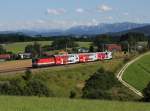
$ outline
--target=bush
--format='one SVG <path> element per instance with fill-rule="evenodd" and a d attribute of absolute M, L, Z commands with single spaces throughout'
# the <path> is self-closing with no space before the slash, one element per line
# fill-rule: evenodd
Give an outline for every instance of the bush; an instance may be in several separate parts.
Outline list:
<path fill-rule="evenodd" d="M 76 96 L 76 92 L 72 90 L 70 93 L 70 97 L 69 95 L 70 98 L 75 98 Z"/>
<path fill-rule="evenodd" d="M 123 61 L 125 63 L 129 62 L 130 61 L 130 57 L 128 56 L 126 56 Z"/>
<path fill-rule="evenodd" d="M 120 101 L 134 100 L 136 99 L 135 95 L 120 83 L 117 79 L 113 73 L 105 71 L 102 67 L 101 69 L 100 69 L 86 81 L 85 87 L 83 89 L 83 93 L 82 98 L 93 99 L 98 99 L 115 100 L 122 100 Z"/>
<path fill-rule="evenodd" d="M 115 74 L 109 73 L 111 72 L 106 72 L 102 69 L 101 69 L 97 72 L 86 81 L 86 84 L 84 88 L 83 89 L 83 96 L 82 96 L 83 98 L 98 99 L 110 99 L 110 93 L 109 95 L 108 90 L 112 88 L 113 87 L 118 84 L 118 82 L 114 75 Z"/>
<path fill-rule="evenodd" d="M 34 80 L 30 80 L 27 84 L 27 86 L 25 90 L 27 95 L 30 96 L 34 95 L 35 96 L 53 96 L 52 92 L 51 94 L 50 91 L 47 86 L 43 81 L 36 79 L 32 79 Z"/>
<path fill-rule="evenodd" d="M 53 96 L 53 94 L 49 89 L 47 85 L 44 80 L 40 79 L 36 79 L 33 77 L 32 76 L 30 70 L 26 71 L 26 72 L 25 76 L 23 76 L 20 78 L 14 79 L 7 82 L 1 82 L 0 85 L 0 94 L 7 95 L 13 95 L 28 96 Z"/>
<path fill-rule="evenodd" d="M 145 89 L 143 91 L 144 96 L 143 101 L 148 102 L 150 102 L 150 81 L 149 83 Z"/>

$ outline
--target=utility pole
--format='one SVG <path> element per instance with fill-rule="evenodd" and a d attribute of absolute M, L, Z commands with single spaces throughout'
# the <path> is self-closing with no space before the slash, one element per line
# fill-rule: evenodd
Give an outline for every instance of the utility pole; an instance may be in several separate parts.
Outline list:
<path fill-rule="evenodd" d="M 128 55 L 130 51 L 130 46 L 128 42 Z"/>

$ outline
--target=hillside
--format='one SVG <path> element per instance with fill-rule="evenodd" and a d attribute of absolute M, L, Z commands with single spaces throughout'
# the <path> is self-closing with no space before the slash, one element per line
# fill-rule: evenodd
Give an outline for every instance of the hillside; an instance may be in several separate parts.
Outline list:
<path fill-rule="evenodd" d="M 148 36 L 150 36 L 150 25 L 147 25 L 147 26 L 136 28 L 135 28 L 128 30 L 115 33 L 110 34 L 112 35 L 120 35 L 130 32 L 134 32 L 143 33 Z"/>
<path fill-rule="evenodd" d="M 123 79 L 124 80 L 128 83 L 135 87 L 137 89 L 141 91 L 147 86 L 148 82 L 150 82 L 150 69 L 149 71 L 150 64 L 150 60 L 149 62 L 150 58 L 150 54 L 148 55 L 146 55 L 139 60 L 137 61 L 127 68 L 128 69 L 124 72 Z"/>
<path fill-rule="evenodd" d="M 101 67 L 105 67 L 106 70 L 110 71 L 115 72 L 122 63 L 122 60 L 109 60 L 111 61 L 106 61 L 104 62 L 100 61 L 83 64 L 78 64 L 62 66 L 52 67 L 48 67 L 40 69 L 32 69 L 32 73 L 37 77 L 35 78 L 43 78 L 47 83 L 49 88 L 53 93 L 56 97 L 69 97 L 70 93 L 70 91 L 75 90 L 77 94 L 77 97 L 80 97 L 82 94 L 82 89 L 84 86 L 86 80 Z M 7 64 L 2 64 L 2 67 L 1 65 L 0 70 L 2 70 L 7 69 L 3 67 L 11 67 L 15 69 L 15 67 L 24 66 L 26 66 L 25 65 L 30 67 L 31 61 L 15 61 L 17 62 L 13 61 L 11 62 L 7 62 Z M 20 72 L 16 72 L 4 73 L 0 73 L 0 79 L 1 81 L 5 81 L 16 78 L 16 77 L 20 77 L 20 76 L 25 73 L 21 71 Z M 108 67 L 111 65 L 112 65 L 112 67 Z"/>
<path fill-rule="evenodd" d="M 108 101 L 88 100 L 75 100 L 60 98 L 55 98 L 31 97 L 16 97 L 4 96 L 0 96 L 0 111 L 149 111 L 150 107 L 150 104 L 146 103 L 145 103 L 124 102 Z"/>

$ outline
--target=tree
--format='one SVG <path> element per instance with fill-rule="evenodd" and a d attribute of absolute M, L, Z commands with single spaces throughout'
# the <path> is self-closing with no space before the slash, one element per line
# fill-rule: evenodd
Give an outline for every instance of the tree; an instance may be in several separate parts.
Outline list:
<path fill-rule="evenodd" d="M 136 50 L 136 46 L 139 41 L 146 41 L 149 39 L 142 33 L 129 32 L 129 33 L 122 35 L 120 39 L 120 42 L 127 41 L 128 42 L 130 51 L 132 51 L 134 49 L 135 52 Z"/>
<path fill-rule="evenodd" d="M 148 40 L 148 42 L 147 46 L 150 51 L 150 40 Z"/>
<path fill-rule="evenodd" d="M 97 35 L 94 40 L 93 43 L 94 45 L 98 47 L 98 51 L 104 51 L 105 50 L 104 45 L 110 43 L 111 41 L 111 37 L 107 35 L 103 34 L 104 35 Z"/>
<path fill-rule="evenodd" d="M 32 74 L 31 70 L 26 70 L 24 77 L 23 75 L 22 78 L 27 81 L 31 80 L 32 76 Z"/>
<path fill-rule="evenodd" d="M 127 101 L 131 100 L 135 100 L 136 98 L 134 94 L 120 83 L 115 76 L 116 75 L 110 72 L 105 71 L 104 68 L 100 68 L 98 71 L 87 80 L 84 88 L 83 89 L 82 98 L 93 99 L 99 99 L 116 100 Z"/>
<path fill-rule="evenodd" d="M 5 54 L 6 52 L 6 51 L 2 45 L 0 45 L 0 54 Z"/>
<path fill-rule="evenodd" d="M 150 81 L 149 83 L 145 89 L 143 90 L 143 94 L 144 96 L 143 101 L 148 102 L 150 102 Z"/>
<path fill-rule="evenodd" d="M 89 52 L 94 52 L 94 46 L 92 44 L 89 48 Z"/>
<path fill-rule="evenodd" d="M 70 38 L 60 38 L 62 39 L 57 39 L 53 41 L 52 46 L 53 48 L 57 50 L 62 49 L 73 48 L 78 46 L 78 44 L 76 44 L 74 40 Z"/>
<path fill-rule="evenodd" d="M 129 52 L 129 42 L 127 41 L 121 41 L 120 43 L 123 51 L 128 52 Z"/>
<path fill-rule="evenodd" d="M 101 69 L 97 72 L 87 80 L 84 88 L 83 89 L 83 96 L 82 96 L 83 98 L 96 99 L 111 99 L 111 95 L 109 94 L 109 90 L 114 87 L 114 86 L 118 84 L 118 82 L 114 75 L 115 74 L 113 74 L 109 72 L 107 72 L 102 69 Z"/>
<path fill-rule="evenodd" d="M 35 41 L 33 45 L 27 45 L 25 48 L 25 52 L 27 53 L 31 53 L 33 57 L 37 57 L 41 56 L 42 52 L 42 50 L 41 45 L 36 42 Z"/>

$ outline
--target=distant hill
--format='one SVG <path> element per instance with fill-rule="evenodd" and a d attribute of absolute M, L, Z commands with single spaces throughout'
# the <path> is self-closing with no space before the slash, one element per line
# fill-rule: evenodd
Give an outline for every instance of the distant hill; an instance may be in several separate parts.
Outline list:
<path fill-rule="evenodd" d="M 119 32 L 132 29 L 135 28 L 137 28 L 142 27 L 148 25 L 146 24 L 141 24 L 135 23 L 123 22 L 125 23 L 121 23 L 107 24 L 101 24 L 94 26 L 79 26 L 73 27 L 65 31 L 67 32 L 64 33 L 69 34 L 75 34 L 79 35 L 77 34 L 81 35 L 88 34 L 88 35 L 92 34 L 90 35 L 95 34 L 99 34 L 110 33 Z"/>
<path fill-rule="evenodd" d="M 15 32 L 19 32 L 23 33 L 27 35 L 36 36 L 34 35 L 50 36 L 68 35 L 93 35 L 97 34 L 112 33 L 121 32 L 137 28 L 143 27 L 149 25 L 150 25 L 150 24 L 142 23 L 144 24 L 136 23 L 124 22 L 122 23 L 110 23 L 112 24 L 104 23 L 100 23 L 102 24 L 87 26 L 89 25 L 83 25 L 75 26 L 65 30 L 57 29 L 47 30 L 49 29 L 44 30 L 46 29 L 33 30 L 35 29 L 30 30 L 26 30 L 12 31 L 3 31 L 3 32 L 1 31 L 0 33 Z"/>
<path fill-rule="evenodd" d="M 113 33 L 113 35 L 120 35 L 130 32 L 134 32 L 143 33 L 148 36 L 150 36 L 150 25 L 146 25 L 148 26 L 138 27 L 140 28 L 135 28 L 130 30 L 122 31 L 118 33 Z"/>

